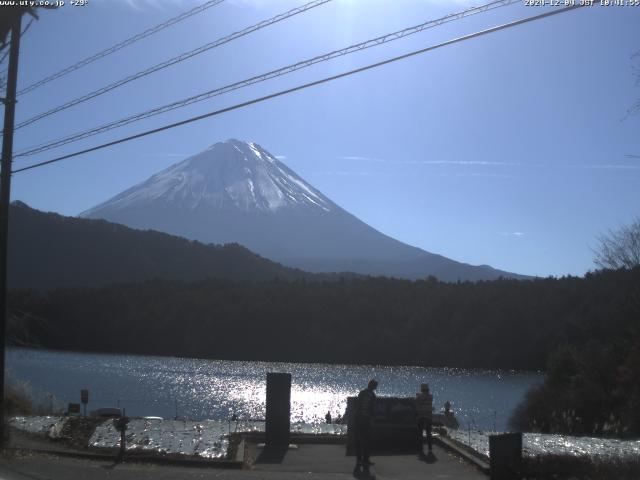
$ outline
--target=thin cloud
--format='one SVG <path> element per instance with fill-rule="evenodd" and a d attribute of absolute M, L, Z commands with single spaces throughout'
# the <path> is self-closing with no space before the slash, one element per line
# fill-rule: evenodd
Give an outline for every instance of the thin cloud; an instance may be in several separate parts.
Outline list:
<path fill-rule="evenodd" d="M 640 159 L 640 155 L 628 154 L 624 156 L 628 158 Z"/>
<path fill-rule="evenodd" d="M 458 161 L 446 160 L 407 160 L 405 161 L 401 161 L 395 162 L 401 164 L 431 165 L 447 165 L 480 166 L 519 166 L 523 164 L 519 162 L 511 162 L 489 161 L 470 161 L 462 160 Z"/>
<path fill-rule="evenodd" d="M 383 159 L 373 157 L 357 156 L 338 156 L 337 159 L 351 161 L 362 161 L 367 162 L 382 163 L 387 162 Z"/>
<path fill-rule="evenodd" d="M 275 158 L 281 161 L 286 160 L 287 158 L 287 156 L 283 155 L 274 155 Z"/>
<path fill-rule="evenodd" d="M 640 170 L 640 165 L 616 164 L 593 164 L 589 165 L 572 165 L 580 168 L 591 169 L 619 170 Z"/>
<path fill-rule="evenodd" d="M 517 162 L 474 160 L 407 160 L 389 161 L 385 159 L 375 157 L 359 156 L 339 156 L 335 158 L 342 160 L 381 163 L 386 163 L 398 165 L 446 165 L 469 166 L 522 166 L 523 162 Z"/>
<path fill-rule="evenodd" d="M 454 176 L 461 177 L 475 177 L 496 178 L 507 179 L 514 178 L 514 176 L 513 175 L 503 174 L 481 173 L 475 172 L 472 172 L 468 173 L 463 173 L 457 174 Z"/>
<path fill-rule="evenodd" d="M 509 236 L 520 237 L 525 235 L 525 233 L 518 231 L 510 232 L 506 232 L 502 231 L 504 232 L 496 232 L 500 235 L 505 236 Z"/>
<path fill-rule="evenodd" d="M 402 174 L 396 172 L 394 173 L 373 172 L 367 171 L 349 171 L 339 170 L 337 171 L 324 171 L 314 172 L 314 175 L 329 176 L 382 176 L 386 177 L 397 176 L 401 176 Z"/>

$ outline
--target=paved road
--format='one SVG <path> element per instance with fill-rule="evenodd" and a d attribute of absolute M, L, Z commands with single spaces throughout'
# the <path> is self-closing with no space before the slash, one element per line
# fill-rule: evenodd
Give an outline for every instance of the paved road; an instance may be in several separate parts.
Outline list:
<path fill-rule="evenodd" d="M 303 480 L 339 480 L 368 479 L 385 480 L 398 479 L 407 480 L 428 479 L 487 480 L 486 476 L 457 457 L 435 446 L 433 455 L 422 459 L 415 455 L 379 456 L 371 459 L 376 463 L 371 469 L 369 477 L 354 473 L 354 457 L 345 457 L 343 445 L 302 445 L 296 450 L 290 450 L 283 455 L 266 454 L 257 448 L 250 452 L 255 462 L 251 470 L 234 470 L 186 467 L 131 463 L 117 464 L 111 461 L 86 460 L 35 454 L 21 454 L 0 458 L 0 479 L 5 480 L 150 480 L 184 480 L 207 479 L 234 480 Z"/>

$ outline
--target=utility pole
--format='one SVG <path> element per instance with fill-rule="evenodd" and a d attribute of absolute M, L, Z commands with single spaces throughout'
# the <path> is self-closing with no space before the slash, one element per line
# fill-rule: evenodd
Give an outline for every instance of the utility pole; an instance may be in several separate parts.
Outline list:
<path fill-rule="evenodd" d="M 5 387 L 5 353 L 7 312 L 7 267 L 8 229 L 13 143 L 13 132 L 15 113 L 16 93 L 21 23 L 22 11 L 14 14 L 11 20 L 11 38 L 8 74 L 6 92 L 6 96 L 3 100 L 4 106 L 4 126 L 2 146 L 2 154 L 0 178 L 0 446 L 4 447 L 7 430 L 6 426 L 4 393 Z"/>

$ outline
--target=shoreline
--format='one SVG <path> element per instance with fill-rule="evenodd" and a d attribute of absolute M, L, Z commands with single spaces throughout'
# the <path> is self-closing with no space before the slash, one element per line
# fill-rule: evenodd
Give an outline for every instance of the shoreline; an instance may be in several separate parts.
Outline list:
<path fill-rule="evenodd" d="M 240 422 L 235 427 L 224 421 L 158 420 L 131 416 L 127 433 L 127 452 L 143 451 L 147 453 L 158 452 L 162 455 L 191 456 L 210 459 L 228 457 L 234 442 L 240 435 L 259 443 L 264 441 L 264 422 Z M 112 419 L 76 416 L 14 416 L 9 423 L 11 430 L 21 435 L 78 450 L 109 451 L 119 448 L 120 433 L 116 431 Z M 589 457 L 595 459 L 617 458 L 621 460 L 629 458 L 640 458 L 640 439 L 620 439 L 593 437 L 581 437 L 553 434 L 524 433 L 523 458 L 535 458 L 541 456 Z M 304 443 L 347 443 L 347 425 L 337 424 L 299 424 L 291 423 L 291 438 L 304 439 Z M 434 427 L 437 436 L 446 438 L 460 449 L 465 450 L 481 459 L 488 460 L 488 436 L 494 433 L 442 427 Z M 171 449 L 182 442 L 196 445 L 191 451 Z M 173 441 L 177 439 L 176 443 L 168 443 L 167 439 Z M 563 446 L 559 450 L 556 445 Z"/>
<path fill-rule="evenodd" d="M 143 357 L 151 359 L 166 359 L 189 360 L 241 363 L 264 363 L 284 365 L 342 366 L 367 368 L 371 369 L 400 367 L 441 370 L 454 374 L 463 372 L 478 373 L 503 373 L 528 375 L 532 374 L 541 375 L 546 373 L 541 370 L 531 370 L 504 368 L 493 369 L 478 367 L 473 368 L 440 366 L 414 365 L 395 363 L 386 363 L 373 364 L 323 361 L 325 362 L 270 360 L 250 360 L 180 356 L 169 354 L 163 355 L 125 352 L 111 351 L 69 350 L 41 347 L 14 345 L 8 345 L 6 350 L 22 350 L 38 352 L 48 352 L 60 354 L 101 355 L 116 357 Z"/>
<path fill-rule="evenodd" d="M 40 433 L 30 433 L 12 426 L 9 445 L 5 450 L 5 456 L 11 452 L 43 455 L 120 463 L 119 448 L 115 446 L 108 448 L 95 447 L 83 442 L 95 435 L 95 429 L 91 435 L 88 425 L 98 428 L 112 420 L 79 417 L 65 417 L 65 423 L 74 423 L 76 428 L 43 429 Z M 552 454 L 534 455 L 523 454 L 523 466 L 528 475 L 541 480 L 555 478 L 589 478 L 596 473 L 601 478 L 631 479 L 640 476 L 640 456 L 614 457 L 610 456 L 594 457 L 582 455 Z M 260 446 L 266 435 L 261 431 L 230 433 L 223 457 L 214 458 L 138 448 L 134 446 L 126 450 L 125 458 L 128 463 L 155 464 L 168 467 L 210 467 L 226 469 L 252 469 L 262 451 Z M 484 474 L 489 472 L 488 457 L 456 440 L 445 429 L 439 429 L 434 438 L 434 445 L 449 452 Z M 346 447 L 347 435 L 308 434 L 291 432 L 291 443 L 297 445 L 294 451 L 305 446 L 311 448 L 335 445 L 341 451 Z M 47 432 L 55 432 L 62 435 L 56 439 L 49 436 Z M 53 422 L 56 417 L 44 417 Z M 640 440 L 635 441 L 640 449 Z M 394 455 L 400 459 L 403 454 Z M 145 419 L 132 419 L 140 422 Z"/>

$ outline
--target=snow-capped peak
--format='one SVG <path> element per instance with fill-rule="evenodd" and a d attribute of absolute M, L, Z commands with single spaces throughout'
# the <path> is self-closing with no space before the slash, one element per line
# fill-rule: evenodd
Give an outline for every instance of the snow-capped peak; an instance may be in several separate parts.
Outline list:
<path fill-rule="evenodd" d="M 328 212 L 333 208 L 333 203 L 312 187 L 270 153 L 255 143 L 230 139 L 224 142 L 215 143 L 206 150 L 170 167 L 102 204 L 82 214 L 84 216 L 92 216 L 103 209 L 121 209 L 155 203 L 185 208 L 192 210 L 205 207 L 220 209 L 239 209 L 245 211 L 274 211 L 287 208 L 298 209 L 302 208 Z"/>

